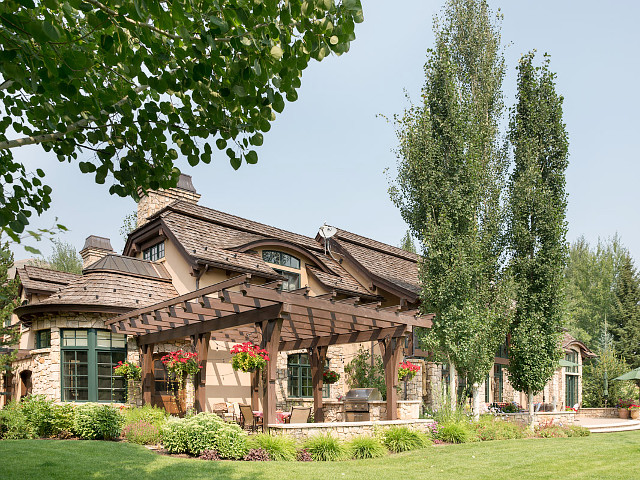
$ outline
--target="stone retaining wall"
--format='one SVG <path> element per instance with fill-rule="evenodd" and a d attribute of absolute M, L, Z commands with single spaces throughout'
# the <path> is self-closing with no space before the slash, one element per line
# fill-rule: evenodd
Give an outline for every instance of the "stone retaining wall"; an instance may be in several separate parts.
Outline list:
<path fill-rule="evenodd" d="M 614 407 L 613 408 L 609 407 L 610 408 L 580 408 L 577 413 L 578 418 L 579 417 L 604 418 L 618 418 L 618 409 Z"/>
<path fill-rule="evenodd" d="M 575 421 L 576 413 L 572 411 L 565 412 L 539 412 L 534 414 L 534 419 L 533 424 L 536 426 L 541 424 L 552 425 L 573 425 Z M 522 413 L 511 413 L 498 415 L 503 419 L 528 425 L 529 423 L 529 415 L 526 411 Z"/>
<path fill-rule="evenodd" d="M 382 430 L 395 426 L 406 426 L 410 428 L 424 433 L 428 433 L 434 421 L 429 419 L 420 419 L 418 420 L 404 420 L 369 422 L 347 422 L 308 424 L 281 424 L 269 425 L 269 433 L 278 436 L 290 436 L 303 441 L 315 435 L 325 434 L 329 433 L 340 440 L 350 440 L 357 436 L 368 435 L 373 435 Z"/>

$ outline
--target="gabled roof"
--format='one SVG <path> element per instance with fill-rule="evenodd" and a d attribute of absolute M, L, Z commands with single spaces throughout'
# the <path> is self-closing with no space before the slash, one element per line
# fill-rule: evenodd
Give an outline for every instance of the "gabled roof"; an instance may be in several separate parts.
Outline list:
<path fill-rule="evenodd" d="M 51 293 L 55 292 L 66 285 L 81 278 L 81 275 L 72 273 L 58 271 L 30 265 L 25 265 L 15 271 L 20 281 L 23 288 L 30 293 Z"/>

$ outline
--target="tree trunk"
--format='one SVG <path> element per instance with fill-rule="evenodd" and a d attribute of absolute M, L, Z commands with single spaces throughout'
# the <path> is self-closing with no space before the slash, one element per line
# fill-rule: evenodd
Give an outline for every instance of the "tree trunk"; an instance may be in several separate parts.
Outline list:
<path fill-rule="evenodd" d="M 454 411 L 457 409 L 456 380 L 455 377 L 456 373 L 454 365 L 451 361 L 449 364 L 449 391 L 451 410 Z"/>
<path fill-rule="evenodd" d="M 528 389 L 528 400 L 529 422 L 529 428 L 532 432 L 534 428 L 534 408 L 533 397 L 533 393 L 532 389 Z"/>
<path fill-rule="evenodd" d="M 474 383 L 472 387 L 473 399 L 473 416 L 475 421 L 479 421 L 480 411 L 479 383 Z"/>

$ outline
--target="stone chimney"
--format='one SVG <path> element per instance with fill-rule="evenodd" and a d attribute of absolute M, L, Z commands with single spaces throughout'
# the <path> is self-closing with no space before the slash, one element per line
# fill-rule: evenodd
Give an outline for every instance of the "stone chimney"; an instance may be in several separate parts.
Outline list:
<path fill-rule="evenodd" d="M 92 235 L 86 238 L 83 249 L 79 252 L 82 258 L 83 265 L 83 269 L 94 263 L 109 254 L 115 253 L 110 243 L 110 239 Z"/>
<path fill-rule="evenodd" d="M 195 204 L 199 201 L 201 195 L 197 193 L 192 183 L 191 175 L 181 174 L 176 188 L 164 189 L 153 191 L 149 191 L 148 194 L 141 197 L 138 203 L 137 212 L 137 226 L 139 227 L 148 222 L 148 218 L 173 202 L 180 200 Z"/>

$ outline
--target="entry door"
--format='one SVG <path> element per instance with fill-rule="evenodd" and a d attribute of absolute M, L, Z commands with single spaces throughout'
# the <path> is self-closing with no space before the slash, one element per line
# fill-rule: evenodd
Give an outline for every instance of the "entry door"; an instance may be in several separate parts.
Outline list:
<path fill-rule="evenodd" d="M 169 376 L 164 365 L 160 359 L 163 354 L 154 354 L 154 384 L 152 390 L 152 405 L 163 408 L 169 413 L 173 415 L 179 415 L 185 408 L 179 409 L 176 403 L 175 393 L 178 387 L 177 382 L 170 381 Z M 180 400 L 183 407 L 186 400 L 183 393 Z"/>

